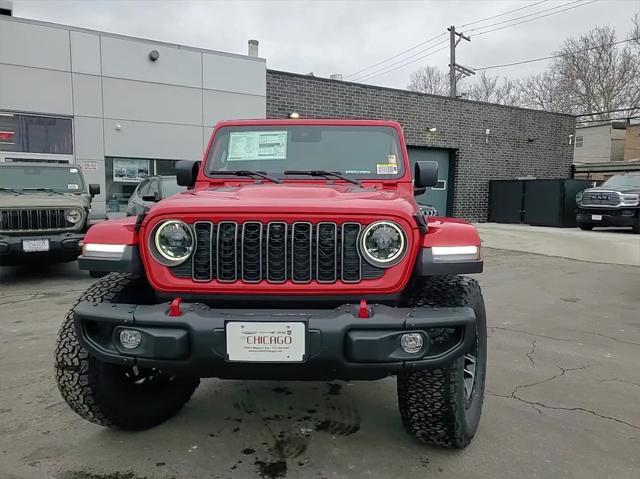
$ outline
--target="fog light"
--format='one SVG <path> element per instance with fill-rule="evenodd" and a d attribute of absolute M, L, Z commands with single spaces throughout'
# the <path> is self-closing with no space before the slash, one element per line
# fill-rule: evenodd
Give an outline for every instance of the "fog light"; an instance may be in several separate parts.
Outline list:
<path fill-rule="evenodd" d="M 422 335 L 418 333 L 409 333 L 401 335 L 401 346 L 404 351 L 408 353 L 413 354 L 418 353 L 423 348 L 424 340 Z"/>
<path fill-rule="evenodd" d="M 122 329 L 119 334 L 119 339 L 122 346 L 127 349 L 133 349 L 137 348 L 140 344 L 142 339 L 141 333 L 136 330 L 126 329 Z"/>

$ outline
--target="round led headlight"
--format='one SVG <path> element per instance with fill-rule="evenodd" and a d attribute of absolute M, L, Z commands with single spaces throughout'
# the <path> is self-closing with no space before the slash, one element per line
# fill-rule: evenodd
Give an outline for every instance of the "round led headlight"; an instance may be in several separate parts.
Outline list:
<path fill-rule="evenodd" d="M 360 241 L 360 246 L 361 252 L 365 259 L 372 265 L 385 268 L 390 267 L 398 263 L 403 257 L 406 251 L 406 240 L 404 232 L 400 226 L 395 223 L 387 221 L 378 221 L 367 226 L 362 233 Z"/>
<path fill-rule="evenodd" d="M 67 222 L 73 224 L 77 224 L 82 218 L 82 212 L 80 209 L 74 208 L 70 208 L 72 209 L 67 209 L 65 212 L 65 218 Z"/>
<path fill-rule="evenodd" d="M 194 248 L 194 239 L 192 231 L 186 223 L 178 220 L 169 220 L 160 224 L 155 230 L 153 241 L 157 254 L 156 258 L 161 263 L 173 266 L 188 259 L 192 253 Z"/>

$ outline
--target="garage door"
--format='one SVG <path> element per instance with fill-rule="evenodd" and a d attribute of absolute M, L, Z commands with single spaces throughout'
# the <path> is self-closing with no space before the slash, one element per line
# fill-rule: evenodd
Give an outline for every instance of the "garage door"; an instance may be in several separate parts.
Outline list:
<path fill-rule="evenodd" d="M 447 210 L 447 198 L 450 185 L 448 184 L 449 180 L 449 157 L 450 151 L 446 149 L 439 149 L 416 147 L 408 147 L 409 158 L 411 163 L 412 173 L 416 161 L 437 161 L 439 166 L 438 173 L 439 182 L 434 188 L 428 188 L 425 193 L 416 197 L 416 200 L 421 204 L 434 206 L 438 209 L 438 213 L 443 216 L 449 213 Z"/>

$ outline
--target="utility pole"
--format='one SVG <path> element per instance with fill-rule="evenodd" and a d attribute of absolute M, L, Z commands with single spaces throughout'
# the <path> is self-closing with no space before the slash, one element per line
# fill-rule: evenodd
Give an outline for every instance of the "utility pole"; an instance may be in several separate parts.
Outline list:
<path fill-rule="evenodd" d="M 453 25 L 448 28 L 450 35 L 450 58 L 449 69 L 450 97 L 457 98 L 457 81 L 464 76 L 474 75 L 475 71 L 456 63 L 455 49 L 462 39 L 470 42 L 471 41 L 470 37 L 456 31 Z"/>

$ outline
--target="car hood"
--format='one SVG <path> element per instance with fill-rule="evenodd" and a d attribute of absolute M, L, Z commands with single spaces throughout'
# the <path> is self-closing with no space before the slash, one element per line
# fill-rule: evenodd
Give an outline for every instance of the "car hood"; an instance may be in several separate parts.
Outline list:
<path fill-rule="evenodd" d="M 253 184 L 194 189 L 172 196 L 154 205 L 150 212 L 152 216 L 188 213 L 205 214 L 262 213 L 277 214 L 284 213 L 304 216 L 309 214 L 330 216 L 334 214 L 397 216 L 409 220 L 416 211 L 415 202 L 410 194 L 410 185 L 393 185 L 392 189 L 339 184 L 332 185 L 322 184 L 316 185 L 283 183 L 285 184 Z"/>
<path fill-rule="evenodd" d="M 88 208 L 90 201 L 88 196 L 75 194 L 60 194 L 43 192 L 23 193 L 0 192 L 0 208 L 21 208 L 25 209 L 32 208 L 66 208 L 71 207 Z"/>

